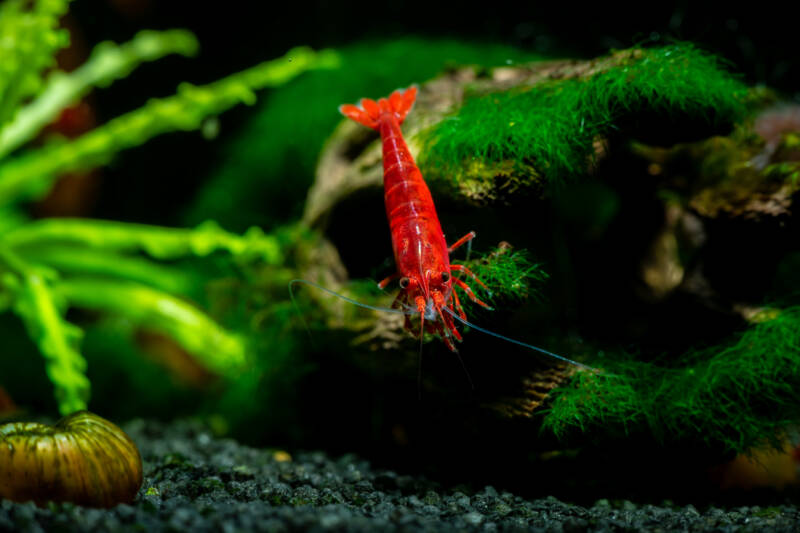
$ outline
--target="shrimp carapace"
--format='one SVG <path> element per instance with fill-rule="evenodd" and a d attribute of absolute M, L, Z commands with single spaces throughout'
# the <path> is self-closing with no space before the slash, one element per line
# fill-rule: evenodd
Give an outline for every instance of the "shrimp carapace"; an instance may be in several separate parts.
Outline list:
<path fill-rule="evenodd" d="M 378 284 L 381 288 L 398 278 L 401 290 L 394 305 L 413 309 L 420 314 L 419 325 L 414 324 L 406 314 L 406 329 L 420 336 L 425 330 L 438 334 L 452 351 L 456 351 L 454 340 L 462 340 L 451 315 L 443 310 L 452 306 L 463 320 L 466 316 L 454 287 L 465 292 L 468 297 L 480 305 L 488 308 L 463 280 L 455 278 L 452 273 L 463 273 L 485 287 L 468 268 L 462 265 L 451 265 L 449 261 L 450 252 L 475 237 L 475 233 L 471 232 L 447 247 L 431 194 L 405 142 L 400 127 L 416 98 L 417 88 L 413 86 L 407 89 L 394 91 L 388 98 L 382 98 L 377 101 L 365 98 L 361 100 L 360 106 L 344 105 L 339 108 L 342 114 L 381 133 L 383 155 L 385 208 L 390 227 L 397 272 Z"/>

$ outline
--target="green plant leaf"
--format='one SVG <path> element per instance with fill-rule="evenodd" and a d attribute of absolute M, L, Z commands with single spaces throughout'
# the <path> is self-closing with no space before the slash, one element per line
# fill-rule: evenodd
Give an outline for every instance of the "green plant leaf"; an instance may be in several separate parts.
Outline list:
<path fill-rule="evenodd" d="M 82 333 L 79 328 L 65 321 L 62 315 L 63 309 L 44 276 L 36 272 L 27 272 L 15 288 L 13 310 L 22 319 L 31 338 L 36 343 L 44 358 L 46 371 L 55 388 L 55 396 L 61 413 L 65 415 L 86 408 L 90 392 L 90 384 L 85 374 L 86 363 L 78 348 Z"/>
<path fill-rule="evenodd" d="M 34 2 L 19 0 L 7 0 L 0 4 L 0 61 L 0 126 L 11 120 L 20 108 L 20 103 L 38 93 L 43 83 L 42 71 L 55 64 L 55 53 L 70 42 L 68 32 L 58 28 L 60 18 L 67 10 L 69 0 L 41 0 Z"/>
<path fill-rule="evenodd" d="M 55 289 L 56 293 L 72 306 L 122 315 L 138 325 L 166 334 L 197 358 L 200 363 L 213 372 L 231 377 L 238 375 L 248 364 L 248 348 L 246 340 L 237 334 L 228 332 L 207 315 L 190 303 L 168 294 L 137 283 L 106 280 L 95 278 L 60 280 Z"/>
<path fill-rule="evenodd" d="M 161 265 L 145 258 L 133 257 L 109 251 L 70 245 L 47 244 L 42 246 L 26 247 L 20 255 L 26 261 L 32 264 L 39 264 L 56 270 L 63 274 L 80 275 L 90 275 L 122 279 L 146 284 L 169 293 L 187 294 L 201 283 L 197 276 L 180 269 Z"/>
<path fill-rule="evenodd" d="M 241 236 L 224 231 L 215 223 L 209 221 L 194 229 L 170 228 L 138 224 L 86 219 L 66 219 L 61 218 L 39 220 L 11 230 L 2 237 L 6 246 L 21 250 L 27 246 L 40 246 L 44 244 L 54 244 L 89 247 L 94 249 L 118 252 L 132 252 L 141 251 L 157 259 L 167 260 L 193 256 L 206 256 L 216 251 L 226 251 L 236 257 L 260 259 L 270 264 L 279 264 L 282 260 L 281 248 L 277 238 L 263 233 L 259 228 L 252 228 Z"/>
<path fill-rule="evenodd" d="M 75 102 L 84 95 L 94 86 L 107 86 L 115 80 L 126 77 L 142 62 L 156 60 L 166 55 L 174 53 L 190 56 L 197 52 L 198 44 L 195 38 L 190 32 L 183 30 L 160 31 L 141 31 L 130 42 L 120 45 L 110 42 L 103 42 L 96 46 L 86 63 L 70 73 L 55 71 L 50 75 L 44 88 L 34 101 L 19 110 L 13 120 L 0 130 L 0 159 L 26 142 L 31 140 L 45 125 L 53 121 L 61 110 Z"/>
<path fill-rule="evenodd" d="M 46 194 L 60 174 L 92 168 L 105 164 L 119 151 L 139 145 L 156 136 L 171 131 L 188 131 L 200 128 L 205 120 L 240 103 L 253 104 L 255 100 L 254 90 L 280 85 L 311 68 L 329 68 L 336 64 L 337 56 L 331 51 L 315 52 L 307 48 L 295 48 L 281 58 L 263 63 L 204 86 L 194 86 L 187 83 L 181 84 L 176 95 L 160 99 L 152 99 L 142 107 L 119 117 L 73 140 L 54 141 L 43 147 L 6 160 L 0 166 L 0 206 L 39 198 Z"/>

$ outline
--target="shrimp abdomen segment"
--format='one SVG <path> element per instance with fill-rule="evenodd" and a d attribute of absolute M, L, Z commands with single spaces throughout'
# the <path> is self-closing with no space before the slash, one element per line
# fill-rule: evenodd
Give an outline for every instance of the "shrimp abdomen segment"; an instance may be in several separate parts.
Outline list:
<path fill-rule="evenodd" d="M 384 195 L 387 217 L 389 221 L 398 269 L 406 275 L 413 273 L 425 276 L 424 271 L 431 270 L 438 272 L 447 271 L 449 266 L 447 247 L 431 194 L 404 140 L 398 122 L 391 117 L 385 115 L 379 127 L 383 144 L 384 185 Z"/>

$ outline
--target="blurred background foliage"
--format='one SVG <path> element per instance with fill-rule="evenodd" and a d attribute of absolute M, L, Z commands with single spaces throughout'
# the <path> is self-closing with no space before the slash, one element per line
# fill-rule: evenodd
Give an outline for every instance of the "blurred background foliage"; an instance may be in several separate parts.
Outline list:
<path fill-rule="evenodd" d="M 19 336 L 25 329 L 43 358 L 45 372 L 53 385 L 58 409 L 63 415 L 89 407 L 90 378 L 80 344 L 85 331 L 66 315 L 75 310 L 97 313 L 101 318 L 114 317 L 128 323 L 128 331 L 119 337 L 120 343 L 135 341 L 135 335 L 145 331 L 165 337 L 199 371 L 233 380 L 250 367 L 253 349 L 246 333 L 226 329 L 200 308 L 203 276 L 177 264 L 181 260 L 223 253 L 243 265 L 258 262 L 275 266 L 284 264 L 280 239 L 253 226 L 242 236 L 226 232 L 210 220 L 193 229 L 179 229 L 85 218 L 49 217 L 33 221 L 25 208 L 52 193 L 57 179 L 68 174 L 79 175 L 107 163 L 120 151 L 142 144 L 156 136 L 170 131 L 199 129 L 217 114 L 237 104 L 255 102 L 254 90 L 280 85 L 311 68 L 335 68 L 338 59 L 333 52 L 316 53 L 308 49 L 294 49 L 281 59 L 265 62 L 204 86 L 181 84 L 176 95 L 148 101 L 145 105 L 94 127 L 86 122 L 84 131 L 72 131 L 69 137 L 58 130 L 58 121 L 68 116 L 92 88 L 109 86 L 115 79 L 127 77 L 141 62 L 157 60 L 168 54 L 194 55 L 198 49 L 194 36 L 185 30 L 143 31 L 122 46 L 107 42 L 97 45 L 84 63 L 68 73 L 57 67 L 57 52 L 70 44 L 68 31 L 60 26 L 69 1 L 45 0 L 32 3 L 13 0 L 0 5 L 0 40 L 3 44 L 3 70 L 0 76 L 0 183 L 2 287 L 0 297 L 3 311 L 12 311 L 18 321 L 10 320 L 10 337 Z M 13 370 L 25 353 L 4 352 L 4 382 L 31 383 L 30 379 L 15 380 Z M 49 124 L 55 124 L 54 130 L 41 133 Z"/>

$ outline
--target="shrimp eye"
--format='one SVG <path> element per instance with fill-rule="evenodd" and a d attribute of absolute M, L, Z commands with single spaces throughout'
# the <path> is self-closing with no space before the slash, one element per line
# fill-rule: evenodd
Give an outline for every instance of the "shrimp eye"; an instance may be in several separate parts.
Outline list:
<path fill-rule="evenodd" d="M 450 281 L 450 276 L 449 272 L 442 272 L 441 275 L 441 279 L 443 283 L 446 283 Z"/>
<path fill-rule="evenodd" d="M 408 286 L 410 282 L 409 278 L 407 277 L 402 277 L 399 281 L 399 285 L 402 289 L 406 289 Z"/>

